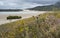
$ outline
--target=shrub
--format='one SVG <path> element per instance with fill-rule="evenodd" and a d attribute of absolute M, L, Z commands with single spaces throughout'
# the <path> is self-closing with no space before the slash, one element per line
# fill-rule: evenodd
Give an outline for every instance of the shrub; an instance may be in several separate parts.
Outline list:
<path fill-rule="evenodd" d="M 10 19 L 21 19 L 23 17 L 19 16 L 9 16 L 8 15 L 7 20 Z"/>

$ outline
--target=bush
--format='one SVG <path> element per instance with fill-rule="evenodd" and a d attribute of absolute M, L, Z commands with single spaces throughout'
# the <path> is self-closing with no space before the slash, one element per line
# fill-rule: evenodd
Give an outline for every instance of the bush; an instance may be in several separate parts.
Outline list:
<path fill-rule="evenodd" d="M 7 20 L 10 19 L 21 19 L 23 17 L 19 16 L 9 16 L 8 15 Z"/>

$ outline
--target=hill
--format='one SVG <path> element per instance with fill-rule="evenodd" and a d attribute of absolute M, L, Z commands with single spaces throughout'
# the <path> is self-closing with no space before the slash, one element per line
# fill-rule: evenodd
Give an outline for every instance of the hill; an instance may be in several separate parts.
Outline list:
<path fill-rule="evenodd" d="M 21 9 L 0 9 L 0 12 L 6 12 L 4 11 L 9 12 L 12 11 L 10 12 L 19 11 L 24 11 Z"/>
<path fill-rule="evenodd" d="M 14 22 L 6 24 L 0 25 L 0 38 L 60 38 L 60 11 L 51 11 L 37 16 L 35 17 L 33 16 L 30 18 L 25 19 Z"/>
<path fill-rule="evenodd" d="M 44 6 L 38 6 L 33 8 L 29 8 L 27 9 L 32 10 L 43 11 L 49 11 L 56 10 L 54 9 L 60 10 L 60 2 L 57 2 L 56 4 Z"/>

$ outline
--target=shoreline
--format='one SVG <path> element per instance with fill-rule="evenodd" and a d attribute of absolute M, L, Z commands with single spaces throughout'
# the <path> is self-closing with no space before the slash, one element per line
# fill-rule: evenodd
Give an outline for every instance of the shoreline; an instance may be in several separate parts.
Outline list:
<path fill-rule="evenodd" d="M 11 21 L 10 20 L 6 20 L 6 17 L 10 14 L 6 14 L 6 16 L 4 16 L 4 13 L 2 16 L 4 17 L 0 17 L 0 25 L 12 22 L 19 20 L 20 20 L 32 17 L 32 16 L 36 16 L 40 14 L 47 13 L 43 11 L 22 11 L 19 15 L 18 13 L 16 14 L 12 14 L 10 15 L 15 15 L 22 16 L 22 19 L 15 19 Z M 1 16 L 2 15 L 0 15 L 0 16 Z"/>

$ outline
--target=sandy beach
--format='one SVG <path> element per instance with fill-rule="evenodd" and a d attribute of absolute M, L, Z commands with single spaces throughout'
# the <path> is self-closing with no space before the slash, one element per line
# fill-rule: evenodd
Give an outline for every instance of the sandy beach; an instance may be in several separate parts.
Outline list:
<path fill-rule="evenodd" d="M 25 11 L 17 12 L 2 12 L 0 15 L 0 26 L 1 24 L 10 23 L 10 21 L 5 19 L 7 18 L 6 17 L 10 15 L 15 16 L 13 15 L 22 16 L 22 19 L 20 19 L 21 20 L 27 18 L 31 18 L 29 17 L 40 15 L 38 14 L 46 13 L 46 11 L 35 11 L 23 10 Z M 19 20 L 19 19 L 15 19 L 16 20 L 12 20 L 11 22 Z"/>

